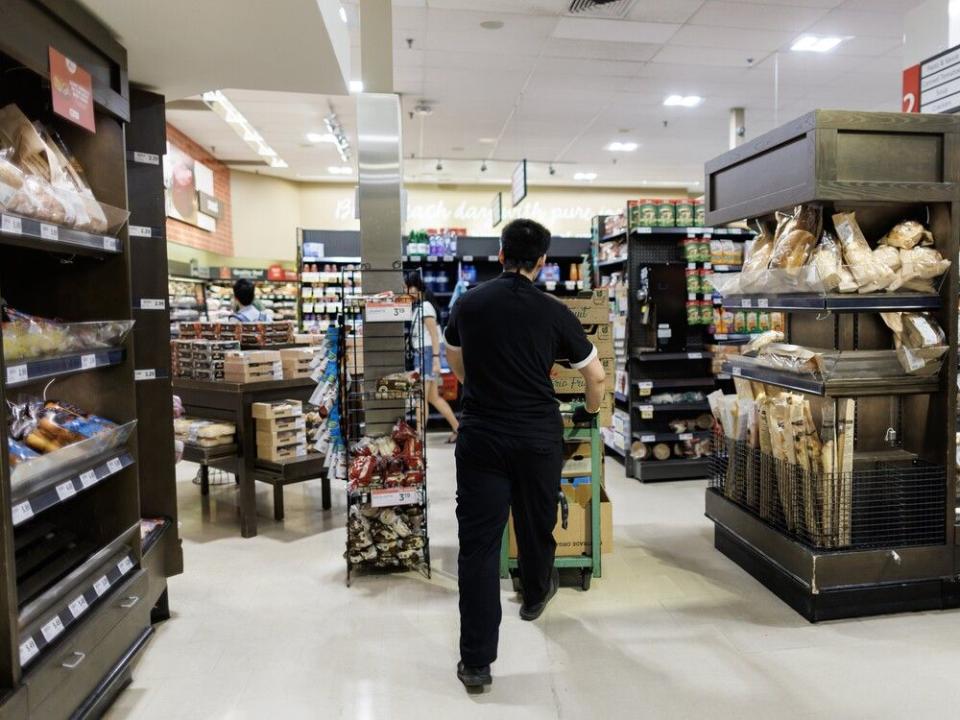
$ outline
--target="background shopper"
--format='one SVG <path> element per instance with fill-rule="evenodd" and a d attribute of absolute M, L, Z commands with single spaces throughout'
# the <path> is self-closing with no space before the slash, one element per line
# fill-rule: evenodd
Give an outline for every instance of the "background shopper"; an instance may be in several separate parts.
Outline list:
<path fill-rule="evenodd" d="M 254 285 L 250 280 L 240 279 L 235 282 L 233 289 L 235 308 L 234 312 L 231 316 L 231 320 L 242 322 L 273 322 L 273 316 L 272 311 L 261 309 L 256 302 L 256 290 Z"/>
<path fill-rule="evenodd" d="M 546 259 L 551 237 L 548 230 L 534 221 L 520 219 L 510 223 L 502 231 L 500 257 L 504 274 L 468 292 L 454 307 L 446 333 L 448 363 L 464 385 L 464 401 L 457 450 L 457 515 L 459 526 L 459 578 L 461 623 L 459 677 L 468 688 L 491 684 L 490 664 L 496 659 L 501 615 L 498 563 L 504 528 L 512 506 L 519 551 L 519 571 L 523 589 L 522 619 L 535 620 L 558 589 L 558 575 L 553 566 L 556 546 L 553 535 L 563 461 L 561 416 L 549 374 L 556 359 L 568 359 L 586 380 L 586 409 L 580 408 L 577 420 L 595 420 L 603 398 L 605 374 L 595 347 L 589 342 L 579 321 L 565 305 L 533 285 Z"/>
<path fill-rule="evenodd" d="M 411 327 L 411 343 L 415 358 L 415 367 L 424 378 L 427 402 L 438 410 L 453 430 L 447 441 L 451 443 L 456 442 L 459 423 L 452 409 L 445 399 L 440 396 L 438 386 L 442 376 L 441 357 L 441 344 L 436 305 L 432 294 L 425 286 L 420 271 L 415 271 L 408 274 L 406 280 L 407 292 L 416 299 Z M 426 418 L 418 418 L 418 422 L 426 422 Z"/>

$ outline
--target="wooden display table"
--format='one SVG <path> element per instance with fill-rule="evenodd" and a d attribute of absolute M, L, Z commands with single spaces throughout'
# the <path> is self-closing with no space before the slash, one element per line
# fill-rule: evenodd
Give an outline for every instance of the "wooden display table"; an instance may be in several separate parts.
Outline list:
<path fill-rule="evenodd" d="M 319 478 L 322 474 L 323 459 L 316 455 L 280 463 L 271 463 L 258 460 L 256 454 L 256 431 L 251 406 L 257 402 L 269 402 L 287 399 L 308 401 L 316 386 L 315 382 L 309 378 L 240 384 L 184 379 L 173 379 L 173 391 L 180 397 L 187 415 L 208 419 L 229 421 L 237 425 L 236 445 L 219 448 L 202 449 L 186 445 L 183 459 L 201 464 L 201 484 L 204 495 L 208 491 L 207 470 L 209 466 L 235 473 L 240 487 L 239 505 L 242 537 L 257 536 L 255 481 L 259 479 L 274 486 L 274 517 L 279 520 L 283 518 L 283 504 L 282 491 L 284 485 Z M 330 509 L 330 478 L 323 478 L 323 509 Z"/>

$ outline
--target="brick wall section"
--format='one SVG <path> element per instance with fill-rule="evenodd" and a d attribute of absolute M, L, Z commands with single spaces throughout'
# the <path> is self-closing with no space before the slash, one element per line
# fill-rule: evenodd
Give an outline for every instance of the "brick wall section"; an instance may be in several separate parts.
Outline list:
<path fill-rule="evenodd" d="M 179 130 L 168 123 L 166 127 L 168 141 L 199 162 L 211 169 L 214 175 L 214 195 L 221 203 L 221 217 L 217 219 L 217 230 L 212 233 L 189 224 L 170 218 L 166 220 L 167 241 L 226 256 L 234 256 L 234 247 L 232 233 L 232 220 L 230 182 L 230 170 L 199 145 Z"/>

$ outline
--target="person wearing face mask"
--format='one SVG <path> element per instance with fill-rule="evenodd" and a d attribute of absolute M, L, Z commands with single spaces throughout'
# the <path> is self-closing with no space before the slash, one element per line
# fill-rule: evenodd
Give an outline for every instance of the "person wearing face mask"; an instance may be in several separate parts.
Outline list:
<path fill-rule="evenodd" d="M 504 273 L 464 294 L 453 307 L 445 333 L 448 363 L 464 386 L 463 404 L 456 448 L 457 484 L 457 516 L 459 529 L 460 653 L 457 676 L 469 690 L 491 684 L 490 664 L 496 659 L 501 615 L 499 580 L 500 545 L 508 515 L 512 509 L 518 545 L 519 573 L 523 589 L 522 620 L 536 620 L 557 591 L 559 580 L 554 564 L 556 545 L 553 537 L 563 461 L 563 424 L 549 373 L 556 359 L 566 359 L 584 375 L 587 399 L 574 415 L 575 422 L 595 422 L 603 399 L 605 374 L 597 352 L 573 312 L 556 298 L 538 289 L 534 283 L 545 262 L 551 239 L 549 230 L 532 220 L 517 219 L 503 229 L 499 257 Z"/>

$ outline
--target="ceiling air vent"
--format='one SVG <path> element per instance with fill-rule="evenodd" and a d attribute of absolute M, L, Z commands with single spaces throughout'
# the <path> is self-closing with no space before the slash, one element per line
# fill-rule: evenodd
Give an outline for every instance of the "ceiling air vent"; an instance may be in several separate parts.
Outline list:
<path fill-rule="evenodd" d="M 584 16 L 612 18 L 620 18 L 625 17 L 631 6 L 634 4 L 635 0 L 571 0 L 569 13 Z"/>

